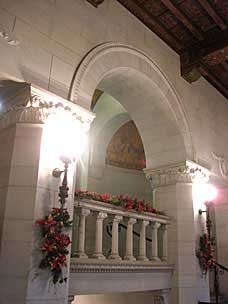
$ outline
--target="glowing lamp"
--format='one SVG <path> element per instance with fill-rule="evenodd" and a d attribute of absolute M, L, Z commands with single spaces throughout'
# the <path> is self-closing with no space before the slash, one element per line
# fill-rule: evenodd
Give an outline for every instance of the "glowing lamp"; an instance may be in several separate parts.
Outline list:
<path fill-rule="evenodd" d="M 193 195 L 198 202 L 203 203 L 207 202 L 211 202 L 216 199 L 217 195 L 218 195 L 218 191 L 213 185 L 209 184 L 195 184 L 193 188 Z"/>
<path fill-rule="evenodd" d="M 43 152 L 45 156 L 46 161 L 52 166 L 56 165 L 57 160 L 61 159 L 70 162 L 79 159 L 86 147 L 87 143 L 87 134 L 88 129 L 86 123 L 82 123 L 71 111 L 69 107 L 65 107 L 61 104 L 56 104 L 58 105 L 52 107 L 46 120 L 43 131 L 43 146 L 45 150 Z"/>

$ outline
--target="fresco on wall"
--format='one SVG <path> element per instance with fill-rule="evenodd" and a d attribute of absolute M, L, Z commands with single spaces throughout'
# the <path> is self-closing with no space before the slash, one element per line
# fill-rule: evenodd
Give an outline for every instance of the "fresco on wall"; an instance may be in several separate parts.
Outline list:
<path fill-rule="evenodd" d="M 141 170 L 146 167 L 146 163 L 144 150 L 141 138 L 135 125 L 133 121 L 129 121 L 124 125 L 115 133 L 110 142 L 107 149 L 106 154 L 106 164 L 122 168 L 138 170 Z"/>

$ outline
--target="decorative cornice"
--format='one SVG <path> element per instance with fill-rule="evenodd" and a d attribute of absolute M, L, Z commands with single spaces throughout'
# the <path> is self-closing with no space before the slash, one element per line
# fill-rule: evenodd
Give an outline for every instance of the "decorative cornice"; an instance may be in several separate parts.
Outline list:
<path fill-rule="evenodd" d="M 19 100 L 12 105 L 6 106 L 4 110 L 0 115 L 0 130 L 14 124 L 18 123 L 22 123 L 43 124 L 50 114 L 54 113 L 60 109 L 67 111 L 72 114 L 73 119 L 80 122 L 85 132 L 89 130 L 91 123 L 95 116 L 94 114 L 83 108 L 75 104 L 53 94 L 37 88 L 35 87 L 31 87 L 31 92 L 27 102 Z"/>
<path fill-rule="evenodd" d="M 75 259 L 71 259 L 70 272 L 73 273 L 134 273 L 155 272 L 157 271 L 162 272 L 171 272 L 173 271 L 173 267 L 172 265 L 162 264 L 161 262 L 156 265 L 157 264 L 152 264 L 152 262 L 142 263 L 137 265 L 136 263 L 132 264 L 124 262 L 106 263 L 83 262 L 78 261 L 78 259 L 74 260 Z"/>
<path fill-rule="evenodd" d="M 175 164 L 171 166 L 164 167 L 153 169 L 145 169 L 146 178 L 150 181 L 152 189 L 154 189 L 157 187 L 169 185 L 179 183 L 204 183 L 208 182 L 210 175 L 210 171 L 207 169 L 191 161 L 186 161 L 186 162 Z"/>

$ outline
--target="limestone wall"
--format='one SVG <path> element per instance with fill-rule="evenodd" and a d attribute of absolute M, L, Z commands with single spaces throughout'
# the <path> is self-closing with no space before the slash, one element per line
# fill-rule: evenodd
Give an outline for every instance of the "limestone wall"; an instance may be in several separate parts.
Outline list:
<path fill-rule="evenodd" d="M 8 45 L 4 39 L 0 39 L 0 55 L 1 77 L 13 77 L 35 83 L 64 97 L 68 95 L 69 87 L 75 70 L 78 64 L 89 50 L 101 43 L 109 41 L 116 41 L 135 46 L 148 54 L 170 80 L 181 101 L 189 124 L 197 160 L 211 164 L 217 171 L 217 165 L 212 162 L 211 151 L 225 154 L 228 141 L 226 130 L 228 126 L 227 116 L 228 112 L 228 106 L 225 99 L 203 78 L 191 85 L 181 78 L 178 56 L 155 35 L 144 26 L 115 0 L 106 0 L 97 10 L 84 0 L 71 0 L 65 1 L 55 0 L 41 1 L 43 0 L 34 1 L 0 0 L 0 27 L 21 42 L 17 47 Z"/>

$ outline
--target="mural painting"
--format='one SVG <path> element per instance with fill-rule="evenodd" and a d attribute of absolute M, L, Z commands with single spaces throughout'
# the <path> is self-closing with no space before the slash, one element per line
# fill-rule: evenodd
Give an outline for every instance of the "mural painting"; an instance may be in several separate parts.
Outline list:
<path fill-rule="evenodd" d="M 138 131 L 133 121 L 129 121 L 124 125 L 115 133 L 110 142 L 107 149 L 106 154 L 106 164 L 122 168 L 138 170 L 141 170 L 146 167 L 146 163 L 144 150 L 142 141 Z"/>

